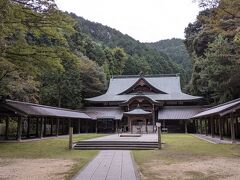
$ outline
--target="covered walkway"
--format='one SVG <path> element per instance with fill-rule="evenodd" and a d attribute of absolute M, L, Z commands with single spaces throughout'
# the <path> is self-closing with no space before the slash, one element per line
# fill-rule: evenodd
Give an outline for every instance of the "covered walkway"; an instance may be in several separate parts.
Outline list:
<path fill-rule="evenodd" d="M 196 120 L 196 125 L 197 133 L 204 134 L 207 136 L 211 135 L 212 138 L 215 138 L 217 135 L 220 140 L 224 140 L 224 137 L 230 137 L 232 143 L 237 143 L 236 139 L 240 139 L 240 98 L 235 100 L 227 102 L 223 104 L 218 105 L 208 109 L 194 116 L 193 119 Z"/>
<path fill-rule="evenodd" d="M 1 128 L 4 133 L 0 137 L 1 139 L 10 140 L 12 139 L 20 141 L 23 139 L 36 138 L 41 138 L 49 136 L 55 136 L 68 134 L 69 127 L 74 127 L 74 133 L 80 133 L 83 128 L 84 124 L 94 123 L 89 116 L 81 112 L 68 109 L 54 107 L 36 104 L 16 101 L 5 99 L 0 101 L 0 122 Z M 85 125 L 85 132 L 95 131 L 88 128 L 92 126 Z"/>

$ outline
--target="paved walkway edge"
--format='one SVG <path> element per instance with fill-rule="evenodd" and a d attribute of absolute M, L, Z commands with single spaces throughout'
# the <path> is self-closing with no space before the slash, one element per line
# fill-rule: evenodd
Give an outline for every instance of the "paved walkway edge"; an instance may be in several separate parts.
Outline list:
<path fill-rule="evenodd" d="M 85 170 L 90 163 L 100 154 L 100 151 L 99 151 L 96 156 L 95 156 L 87 163 L 72 177 L 72 180 L 78 179 L 77 178 L 80 174 L 81 172 Z"/>
<path fill-rule="evenodd" d="M 137 171 L 137 167 L 134 160 L 132 152 L 128 150 L 103 150 L 98 153 L 98 155 L 94 158 L 81 169 L 72 179 L 75 180 L 139 180 L 139 177 Z"/>
<path fill-rule="evenodd" d="M 130 151 L 132 162 L 134 167 L 135 177 L 136 175 L 136 180 L 140 180 L 140 176 L 138 167 L 134 158 L 134 156 L 132 152 L 133 151 Z"/>

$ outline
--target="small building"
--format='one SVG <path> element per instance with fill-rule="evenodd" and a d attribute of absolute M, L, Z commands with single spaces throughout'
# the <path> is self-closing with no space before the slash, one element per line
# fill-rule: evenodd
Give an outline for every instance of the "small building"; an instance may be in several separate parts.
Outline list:
<path fill-rule="evenodd" d="M 131 75 L 113 76 L 110 80 L 108 89 L 106 93 L 99 96 L 86 99 L 88 106 L 83 111 L 91 117 L 97 120 L 98 128 L 99 126 L 98 132 L 113 132 L 117 129 L 126 132 L 130 132 L 134 133 L 138 132 L 145 133 L 151 133 L 155 132 L 155 125 L 157 121 L 162 122 L 165 128 L 170 132 L 183 132 L 187 131 L 187 127 L 192 125 L 185 122 L 193 117 L 193 116 L 202 111 L 202 109 L 199 105 L 201 102 L 202 97 L 189 95 L 181 91 L 180 78 L 178 74 L 163 74 L 161 75 Z M 175 111 L 180 115 L 174 115 Z M 190 130 L 195 132 L 194 127 Z"/>

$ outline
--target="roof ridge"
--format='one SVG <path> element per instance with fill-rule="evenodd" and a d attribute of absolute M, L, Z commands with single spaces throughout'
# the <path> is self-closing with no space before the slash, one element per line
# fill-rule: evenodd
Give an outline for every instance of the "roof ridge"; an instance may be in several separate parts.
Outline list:
<path fill-rule="evenodd" d="M 235 99 L 230 101 L 228 101 L 224 103 L 219 104 L 215 106 L 213 106 L 207 109 L 208 110 L 209 110 L 223 106 L 233 103 L 238 102 L 238 100 L 240 104 L 240 98 Z"/>
<path fill-rule="evenodd" d="M 113 74 L 112 79 L 125 78 L 134 78 L 147 77 L 145 78 L 150 77 L 179 77 L 179 73 L 175 74 L 156 74 L 142 75 L 143 74 L 137 75 L 114 75 Z"/>

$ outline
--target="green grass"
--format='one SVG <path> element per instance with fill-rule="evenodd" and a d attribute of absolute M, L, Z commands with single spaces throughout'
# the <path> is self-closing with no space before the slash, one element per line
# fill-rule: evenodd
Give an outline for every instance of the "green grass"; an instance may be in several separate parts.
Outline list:
<path fill-rule="evenodd" d="M 9 158 L 13 159 L 18 158 L 25 158 L 29 159 L 42 158 L 47 158 L 68 159 L 72 159 L 76 161 L 75 165 L 72 168 L 66 176 L 66 179 L 70 179 L 76 172 L 94 157 L 97 155 L 98 151 L 96 150 L 74 150 L 70 151 L 68 148 L 68 137 L 60 137 L 58 138 L 49 139 L 38 141 L 25 142 L 19 143 L 0 143 L 0 158 Z M 105 136 L 102 134 L 82 134 L 78 135 L 74 135 L 73 137 L 73 141 L 78 141 L 98 137 Z"/>
<path fill-rule="evenodd" d="M 202 159 L 202 160 L 211 158 L 222 157 L 230 157 L 240 158 L 240 145 L 224 144 L 213 144 L 199 139 L 192 135 L 188 134 L 162 134 L 162 141 L 166 143 L 161 150 L 139 150 L 133 151 L 133 155 L 139 169 L 143 175 L 147 177 L 147 179 L 151 179 L 155 177 L 153 173 L 152 175 L 146 167 L 148 163 L 161 162 L 167 164 L 178 163 Z"/>

